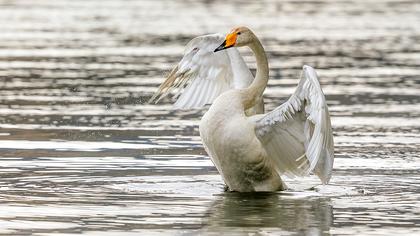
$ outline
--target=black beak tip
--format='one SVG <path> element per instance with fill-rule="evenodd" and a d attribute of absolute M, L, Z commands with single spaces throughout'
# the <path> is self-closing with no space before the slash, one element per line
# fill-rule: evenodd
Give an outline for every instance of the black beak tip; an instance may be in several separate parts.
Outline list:
<path fill-rule="evenodd" d="M 214 50 L 214 52 L 217 52 L 222 50 L 227 48 L 225 48 L 226 43 L 226 39 L 221 45 Z"/>

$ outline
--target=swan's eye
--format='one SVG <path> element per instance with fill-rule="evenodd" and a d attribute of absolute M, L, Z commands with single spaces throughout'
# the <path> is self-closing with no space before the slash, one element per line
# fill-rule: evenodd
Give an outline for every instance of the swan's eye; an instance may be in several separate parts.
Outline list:
<path fill-rule="evenodd" d="M 240 35 L 241 33 L 242 32 L 237 32 L 237 35 Z"/>

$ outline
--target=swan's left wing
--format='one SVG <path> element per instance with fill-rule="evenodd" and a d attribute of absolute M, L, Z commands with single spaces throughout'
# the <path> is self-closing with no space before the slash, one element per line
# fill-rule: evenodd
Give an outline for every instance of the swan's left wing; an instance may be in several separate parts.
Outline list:
<path fill-rule="evenodd" d="M 319 84 L 315 70 L 311 67 L 304 65 L 301 79 L 294 93 L 287 101 L 271 112 L 255 120 L 255 131 L 258 138 L 264 147 L 268 155 L 275 165 L 279 173 L 293 177 L 306 175 L 313 171 L 321 180 L 324 184 L 329 182 L 332 170 L 334 155 L 333 138 L 330 118 L 324 95 Z"/>
<path fill-rule="evenodd" d="M 199 108 L 207 104 L 211 104 L 220 94 L 230 89 L 247 87 L 253 80 L 253 76 L 236 48 L 231 48 L 214 53 L 214 50 L 224 41 L 224 36 L 219 34 L 212 34 L 197 37 L 193 39 L 187 44 L 183 57 L 176 67 L 171 71 L 167 78 L 160 86 L 158 90 L 148 102 L 157 102 L 162 98 L 172 93 L 177 101 L 173 104 L 175 108 Z"/>

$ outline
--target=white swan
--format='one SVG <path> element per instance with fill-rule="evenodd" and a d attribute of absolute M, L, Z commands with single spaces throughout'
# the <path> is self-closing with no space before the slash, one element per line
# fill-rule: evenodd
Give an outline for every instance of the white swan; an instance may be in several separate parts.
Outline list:
<path fill-rule="evenodd" d="M 269 71 L 267 59 L 261 43 L 251 30 L 245 27 L 235 29 L 227 35 L 224 42 L 214 50 L 216 55 L 231 47 L 249 46 L 255 55 L 257 62 L 257 75 L 250 85 L 245 88 L 227 90 L 219 96 L 203 96 L 207 98 L 215 99 L 212 105 L 202 118 L 199 129 L 206 150 L 230 190 L 242 192 L 285 190 L 286 186 L 279 175 L 296 176 L 304 176 L 313 171 L 325 185 L 329 182 L 333 165 L 334 151 L 332 131 L 328 109 L 314 69 L 308 66 L 303 67 L 302 77 L 294 93 L 287 101 L 271 112 L 264 114 L 250 116 L 245 111 L 255 106 L 260 102 L 269 77 Z M 186 92 L 190 93 L 186 102 L 202 105 L 202 94 L 198 100 L 194 90 L 206 91 L 205 82 L 194 85 L 189 85 L 190 92 L 184 91 L 178 100 L 179 102 Z M 244 81 L 249 84 L 247 76 L 249 69 L 244 67 L 242 60 L 231 61 L 231 65 L 217 65 L 227 61 L 208 62 L 207 68 L 211 67 L 215 70 L 235 67 L 232 63 L 240 63 L 245 76 Z M 229 81 L 240 81 L 241 77 L 227 73 L 222 79 L 229 80 L 226 76 L 233 76 Z M 166 80 L 161 88 L 176 87 L 166 85 Z M 190 66 L 199 72 L 193 72 L 201 74 L 201 69 Z M 208 78 L 205 73 L 200 79 Z M 216 80 L 222 78 L 215 76 Z M 190 102 L 193 100 L 201 102 Z"/>

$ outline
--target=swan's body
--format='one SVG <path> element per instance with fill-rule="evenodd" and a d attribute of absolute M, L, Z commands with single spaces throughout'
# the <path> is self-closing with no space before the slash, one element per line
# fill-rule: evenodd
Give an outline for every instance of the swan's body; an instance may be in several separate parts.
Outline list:
<path fill-rule="evenodd" d="M 271 191 L 282 190 L 286 188 L 282 181 L 273 164 L 268 158 L 263 146 L 254 133 L 255 126 L 250 117 L 246 117 L 241 97 L 244 96 L 240 90 L 231 90 L 224 93 L 217 98 L 203 117 L 200 123 L 200 135 L 207 151 L 213 162 L 218 170 L 222 175 L 225 182 L 231 190 L 242 192 L 259 191 Z"/>
<path fill-rule="evenodd" d="M 303 176 L 313 172 L 320 178 L 323 183 L 328 183 L 331 176 L 334 154 L 332 131 L 328 109 L 314 69 L 308 66 L 304 66 L 301 79 L 294 94 L 284 103 L 271 112 L 266 114 L 250 115 L 246 110 L 253 109 L 261 102 L 263 92 L 267 84 L 269 71 L 267 59 L 263 48 L 256 36 L 247 28 L 241 26 L 226 36 L 226 40 L 215 50 L 215 54 L 224 49 L 235 46 L 249 46 L 256 56 L 257 62 L 257 73 L 255 78 L 248 86 L 237 89 L 234 88 L 216 97 L 213 103 L 202 119 L 199 128 L 204 147 L 227 185 L 231 191 L 249 192 L 254 191 L 273 191 L 282 190 L 286 187 L 279 175 L 298 176 Z M 194 95 L 189 99 L 195 99 Z"/>

